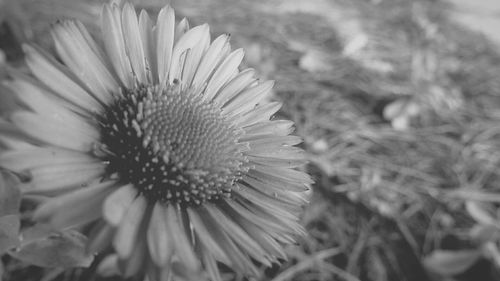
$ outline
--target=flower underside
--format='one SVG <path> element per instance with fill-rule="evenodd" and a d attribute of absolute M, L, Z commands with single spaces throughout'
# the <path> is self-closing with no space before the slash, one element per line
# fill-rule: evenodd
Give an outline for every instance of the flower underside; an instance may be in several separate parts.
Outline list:
<path fill-rule="evenodd" d="M 107 164 L 107 174 L 117 176 L 120 181 L 133 184 L 150 202 L 175 203 L 183 205 L 198 205 L 206 201 L 215 201 L 231 195 L 232 186 L 240 177 L 245 167 L 245 158 L 242 153 L 246 146 L 237 142 L 239 134 L 223 117 L 220 110 L 191 91 L 185 91 L 175 84 L 163 90 L 150 86 L 139 86 L 133 90 L 125 89 L 105 111 L 99 121 L 103 154 L 102 158 Z"/>

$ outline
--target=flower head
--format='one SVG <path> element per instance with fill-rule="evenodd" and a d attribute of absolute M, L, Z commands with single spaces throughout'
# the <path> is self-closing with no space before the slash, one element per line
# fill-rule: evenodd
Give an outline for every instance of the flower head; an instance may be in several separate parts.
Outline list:
<path fill-rule="evenodd" d="M 224 264 L 238 272 L 248 275 L 259 275 L 255 262 L 268 266 L 286 257 L 281 245 L 294 242 L 297 235 L 303 232 L 297 217 L 306 200 L 305 191 L 311 182 L 306 174 L 295 169 L 304 163 L 303 151 L 295 146 L 301 139 L 291 134 L 293 122 L 284 120 L 269 120 L 280 107 L 279 103 L 266 101 L 274 83 L 255 80 L 253 70 L 237 70 L 243 58 L 243 50 L 231 51 L 228 35 L 221 35 L 211 42 L 208 25 L 190 27 L 185 19 L 176 24 L 173 10 L 167 6 L 161 10 L 155 25 L 144 10 L 137 16 L 132 5 L 104 5 L 102 13 L 102 41 L 95 41 L 82 24 L 75 21 L 61 21 L 54 26 L 52 33 L 60 62 L 36 47 L 25 45 L 26 59 L 33 77 L 16 75 L 7 84 L 17 95 L 22 107 L 9 117 L 9 130 L 4 129 L 0 139 L 9 144 L 11 148 L 0 155 L 0 166 L 28 178 L 22 193 L 44 195 L 48 197 L 35 211 L 33 219 L 49 223 L 56 229 L 85 226 L 89 233 L 89 251 L 97 252 L 113 249 L 123 272 L 127 276 L 146 274 L 152 280 L 159 280 L 168 275 L 205 276 L 213 280 L 220 280 L 219 264 Z"/>

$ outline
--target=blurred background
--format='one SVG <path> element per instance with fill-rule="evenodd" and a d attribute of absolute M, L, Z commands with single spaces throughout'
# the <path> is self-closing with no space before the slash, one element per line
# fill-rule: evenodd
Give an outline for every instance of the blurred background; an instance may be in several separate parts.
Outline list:
<path fill-rule="evenodd" d="M 280 115 L 296 122 L 296 133 L 304 138 L 303 147 L 308 153 L 309 163 L 305 168 L 314 178 L 311 203 L 302 217 L 309 234 L 297 245 L 286 249 L 290 259 L 284 264 L 263 271 L 263 280 L 283 281 L 342 280 L 351 281 L 500 280 L 500 47 L 500 0 L 267 0 L 172 0 L 171 4 L 177 12 L 178 18 L 188 17 L 192 26 L 209 22 L 213 38 L 221 33 L 231 33 L 233 47 L 243 47 L 246 51 L 244 67 L 254 67 L 262 78 L 277 80 L 273 99 L 284 102 Z M 78 18 L 97 34 L 101 0 L 0 0 L 0 78 L 5 77 L 7 67 L 25 69 L 21 44 L 30 41 L 51 50 L 50 26 L 58 19 Z M 0 269 L 5 280 L 121 280 L 117 277 L 97 277 L 95 268 L 70 270 L 36 268 L 4 255 Z M 156 13 L 167 1 L 155 0 L 133 0 L 136 7 Z M 11 102 L 0 85 L 0 115 L 7 115 Z"/>

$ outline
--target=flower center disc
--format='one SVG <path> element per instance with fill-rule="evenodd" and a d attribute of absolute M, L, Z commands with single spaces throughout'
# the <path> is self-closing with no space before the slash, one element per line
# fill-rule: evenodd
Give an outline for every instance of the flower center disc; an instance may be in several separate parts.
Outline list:
<path fill-rule="evenodd" d="M 244 159 L 242 155 L 242 147 L 238 142 L 238 132 L 222 117 L 221 110 L 189 91 L 182 91 L 175 85 L 159 92 L 155 87 L 141 86 L 133 90 L 125 90 L 105 112 L 100 120 L 101 140 L 106 152 L 104 158 L 109 163 L 107 167 L 108 175 L 117 174 L 120 180 L 126 183 L 131 183 L 151 202 L 177 203 L 184 205 L 197 205 L 207 200 L 217 200 L 224 196 L 230 196 L 233 184 L 240 176 Z"/>

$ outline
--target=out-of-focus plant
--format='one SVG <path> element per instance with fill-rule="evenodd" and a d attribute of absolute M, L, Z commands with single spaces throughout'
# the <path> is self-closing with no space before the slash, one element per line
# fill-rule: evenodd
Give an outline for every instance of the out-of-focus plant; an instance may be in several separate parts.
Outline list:
<path fill-rule="evenodd" d="M 0 84 L 0 116 L 12 108 L 14 102 L 12 96 L 8 90 Z M 5 77 L 6 73 L 6 56 L 4 52 L 0 49 L 0 80 L 1 80 Z"/>
<path fill-rule="evenodd" d="M 24 42 L 28 40 L 32 41 L 36 41 L 41 44 L 49 44 L 48 36 L 45 36 L 50 24 L 61 18 L 76 18 L 81 21 L 95 26 L 96 20 L 100 11 L 98 3 L 87 1 L 78 1 L 72 0 L 68 1 L 60 0 L 44 0 L 40 1 L 30 0 L 0 0 L 0 22 L 8 27 L 15 37 L 20 42 Z"/>

